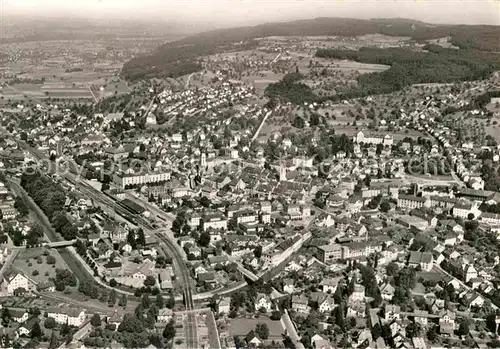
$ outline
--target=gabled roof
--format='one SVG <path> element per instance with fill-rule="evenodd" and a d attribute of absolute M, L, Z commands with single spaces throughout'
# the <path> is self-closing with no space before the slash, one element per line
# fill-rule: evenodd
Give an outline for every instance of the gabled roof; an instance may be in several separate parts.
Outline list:
<path fill-rule="evenodd" d="M 257 338 L 260 343 L 261 340 L 258 335 L 253 331 L 255 330 L 251 330 L 247 335 L 245 338 L 246 342 L 248 343 L 252 341 L 253 339 Z"/>

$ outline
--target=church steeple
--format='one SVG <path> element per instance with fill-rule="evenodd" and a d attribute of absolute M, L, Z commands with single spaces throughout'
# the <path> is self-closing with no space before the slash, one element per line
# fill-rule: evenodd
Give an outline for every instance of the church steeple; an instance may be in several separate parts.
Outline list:
<path fill-rule="evenodd" d="M 281 163 L 280 166 L 279 180 L 282 181 L 286 181 L 286 171 L 287 171 L 284 163 Z"/>

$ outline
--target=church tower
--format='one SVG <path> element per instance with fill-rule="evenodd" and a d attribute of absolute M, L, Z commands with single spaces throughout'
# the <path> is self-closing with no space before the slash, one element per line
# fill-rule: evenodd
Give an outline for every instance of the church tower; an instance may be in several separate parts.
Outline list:
<path fill-rule="evenodd" d="M 207 166 L 206 163 L 206 153 L 203 152 L 201 155 L 200 162 L 200 166 L 202 171 L 205 170 L 206 166 Z"/>
<path fill-rule="evenodd" d="M 281 181 L 286 181 L 286 168 L 284 164 L 282 164 L 284 163 L 280 164 L 280 168 L 279 179 Z"/>

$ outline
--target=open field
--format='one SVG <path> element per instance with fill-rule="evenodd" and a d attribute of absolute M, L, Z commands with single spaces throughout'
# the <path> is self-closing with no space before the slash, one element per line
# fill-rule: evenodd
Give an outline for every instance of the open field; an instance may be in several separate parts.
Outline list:
<path fill-rule="evenodd" d="M 498 124 L 496 125 L 487 126 L 486 125 L 485 130 L 486 135 L 489 135 L 493 137 L 494 138 L 496 142 L 500 144 L 500 128 Z M 500 122 L 500 119 L 497 121 Z"/>
<path fill-rule="evenodd" d="M 22 272 L 34 280 L 38 283 L 42 283 L 46 282 L 51 278 L 55 278 L 55 269 L 67 269 L 67 267 L 57 251 L 53 249 L 48 249 L 42 247 L 38 248 L 33 248 L 22 250 L 12 265 L 12 269 Z M 49 254 L 54 257 L 56 263 L 51 265 L 47 264 L 47 256 L 44 255 L 44 252 Z M 34 270 L 38 270 L 38 275 L 33 275 Z"/>
<path fill-rule="evenodd" d="M 253 85 L 256 91 L 257 95 L 262 95 L 269 84 L 278 82 L 286 74 L 273 73 L 272 71 L 264 70 L 242 78 L 242 81 L 249 83 Z"/>
<path fill-rule="evenodd" d="M 284 333 L 280 321 L 273 321 L 268 318 L 262 317 L 258 319 L 245 319 L 247 318 L 232 319 L 228 327 L 229 331 L 232 336 L 246 337 L 250 331 L 255 329 L 256 325 L 260 323 L 266 323 L 269 329 L 269 336 L 268 340 L 282 340 L 282 334 Z"/>
<path fill-rule="evenodd" d="M 484 128 L 486 136 L 487 135 L 488 135 L 492 136 L 495 141 L 499 144 L 500 144 L 500 113 L 497 113 L 491 120 L 489 124 L 484 121 L 486 120 L 482 120 L 479 122 L 484 122 L 485 124 Z M 498 110 L 493 107 L 492 110 Z"/>
<path fill-rule="evenodd" d="M 64 99 L 68 98 L 81 99 L 89 99 L 93 97 L 87 87 L 81 86 L 50 85 L 32 84 L 16 84 L 11 86 L 4 86 L 0 91 L 0 98 L 5 101 L 10 100 L 29 100 L 31 99 L 38 100 L 50 98 L 55 99 Z"/>
<path fill-rule="evenodd" d="M 435 272 L 431 272 L 421 271 L 419 272 L 417 272 L 417 279 L 418 281 L 421 277 L 423 280 L 430 281 L 438 282 L 443 281 L 448 281 L 440 274 Z"/>
<path fill-rule="evenodd" d="M 358 71 L 360 74 L 385 71 L 391 67 L 387 65 L 378 64 L 362 63 L 349 60 L 341 60 L 329 59 L 314 57 L 314 64 L 318 64 L 319 66 L 326 67 L 340 71 Z"/>

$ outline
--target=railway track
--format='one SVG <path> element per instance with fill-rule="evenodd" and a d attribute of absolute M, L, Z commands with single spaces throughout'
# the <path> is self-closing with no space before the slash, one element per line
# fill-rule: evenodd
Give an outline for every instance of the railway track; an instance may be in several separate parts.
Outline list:
<path fill-rule="evenodd" d="M 186 316 L 186 343 L 188 349 L 198 349 L 196 315 L 193 296 L 193 288 L 190 273 L 175 243 L 162 234 L 154 231 L 150 223 L 141 216 L 131 212 L 116 201 L 110 197 L 78 179 L 77 175 L 70 173 L 64 173 L 61 177 L 90 198 L 109 207 L 121 216 L 140 228 L 149 233 L 155 233 L 158 238 L 166 245 L 172 257 L 180 276 L 185 307 L 188 312 Z M 69 266 L 78 278 L 81 276 L 85 279 L 89 276 L 87 272 L 81 270 L 76 261 L 73 260 L 67 251 L 65 250 L 67 254 L 62 258 L 71 260 Z M 28 147 L 33 156 L 39 160 L 47 161 L 40 153 L 30 147 Z M 54 174 L 57 167 L 54 162 L 49 161 L 51 165 L 49 169 L 49 174 Z"/>

